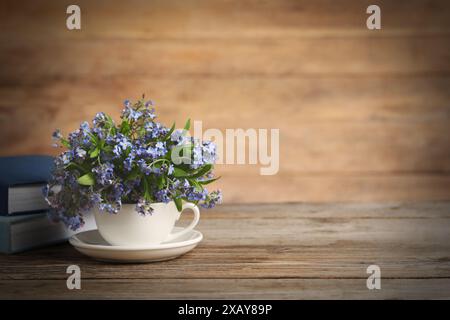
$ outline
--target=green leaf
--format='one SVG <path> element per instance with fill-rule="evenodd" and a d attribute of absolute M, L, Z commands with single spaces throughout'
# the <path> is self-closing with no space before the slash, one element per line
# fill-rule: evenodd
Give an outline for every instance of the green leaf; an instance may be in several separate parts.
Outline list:
<path fill-rule="evenodd" d="M 164 139 L 164 140 L 168 140 L 171 136 L 171 135 L 175 129 L 175 121 L 166 135 Z"/>
<path fill-rule="evenodd" d="M 164 176 L 159 176 L 157 180 L 157 185 L 159 190 L 160 188 L 160 190 L 164 188 L 165 183 L 165 179 Z"/>
<path fill-rule="evenodd" d="M 100 150 L 98 147 L 96 148 L 90 152 L 90 156 L 91 158 L 95 158 L 99 155 L 100 151 Z"/>
<path fill-rule="evenodd" d="M 95 181 L 94 177 L 92 173 L 88 173 L 82 176 L 77 179 L 77 182 L 81 185 L 89 186 L 94 185 Z"/>
<path fill-rule="evenodd" d="M 176 205 L 178 212 L 181 212 L 182 210 L 182 200 L 179 198 L 175 198 L 174 201 Z"/>
<path fill-rule="evenodd" d="M 147 131 L 145 128 L 146 127 L 141 127 L 138 132 L 139 136 L 141 137 L 145 136 L 145 135 Z"/>
<path fill-rule="evenodd" d="M 106 115 L 107 121 L 107 123 L 110 129 L 114 127 L 114 122 L 112 118 L 108 115 Z"/>
<path fill-rule="evenodd" d="M 73 167 L 77 169 L 82 173 L 84 173 L 88 172 L 88 170 L 80 165 L 76 163 L 72 162 L 71 162 L 64 168 L 68 168 Z"/>
<path fill-rule="evenodd" d="M 70 145 L 69 141 L 63 138 L 61 138 L 60 141 L 63 146 L 70 149 Z"/>
<path fill-rule="evenodd" d="M 147 178 L 148 177 L 144 177 L 142 180 L 143 185 L 144 189 L 144 199 L 148 201 L 151 201 L 151 198 L 149 190 L 149 184 Z"/>
<path fill-rule="evenodd" d="M 197 181 L 202 185 L 206 185 L 211 183 L 219 179 L 221 177 L 217 177 L 217 178 L 207 180 Z"/>
<path fill-rule="evenodd" d="M 183 177 L 187 177 L 188 176 L 187 172 L 182 169 L 175 167 L 174 168 L 173 176 L 179 178 Z"/>
<path fill-rule="evenodd" d="M 97 146 L 99 141 L 97 137 L 91 133 L 89 131 L 88 134 L 92 143 L 96 146 Z"/>
<path fill-rule="evenodd" d="M 157 169 L 161 168 L 161 167 L 163 163 L 162 161 L 158 162 L 157 162 L 152 165 L 154 168 L 159 168 Z"/>
<path fill-rule="evenodd" d="M 137 178 L 140 174 L 139 170 L 135 169 L 126 177 L 127 182 L 128 181 L 133 180 Z"/>
<path fill-rule="evenodd" d="M 203 176 L 209 172 L 212 168 L 212 165 L 210 164 L 208 164 L 202 167 L 193 174 L 189 176 L 192 178 L 198 178 Z"/>
<path fill-rule="evenodd" d="M 123 135 L 128 135 L 129 132 L 131 128 L 129 122 L 125 120 L 123 121 L 122 122 L 120 128 L 120 133 L 125 134 Z"/>
<path fill-rule="evenodd" d="M 113 147 L 108 145 L 103 147 L 103 151 L 109 153 L 113 151 Z"/>
<path fill-rule="evenodd" d="M 203 189 L 203 188 L 196 180 L 188 178 L 188 182 L 189 181 L 191 185 L 193 185 L 196 190 L 198 191 L 202 191 Z"/>
<path fill-rule="evenodd" d="M 184 130 L 189 131 L 191 123 L 191 121 L 192 120 L 188 119 L 184 127 Z"/>

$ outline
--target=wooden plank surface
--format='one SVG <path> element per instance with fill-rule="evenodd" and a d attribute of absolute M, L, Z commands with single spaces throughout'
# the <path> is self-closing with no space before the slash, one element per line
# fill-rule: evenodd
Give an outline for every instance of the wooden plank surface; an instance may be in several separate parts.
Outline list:
<path fill-rule="evenodd" d="M 445 74 L 450 72 L 450 54 L 447 46 L 443 45 L 448 40 L 449 36 L 382 37 L 368 34 L 365 38 L 347 38 L 281 39 L 277 38 L 250 41 L 237 39 L 226 40 L 218 39 L 194 40 L 155 40 L 147 42 L 132 39 L 106 40 L 101 39 L 89 40 L 68 39 L 46 43 L 36 40 L 24 44 L 4 43 L 0 46 L 0 60 L 4 66 L 0 76 L 0 82 L 31 78 L 36 81 L 40 78 L 57 78 L 64 74 L 72 77 L 125 76 L 138 75 L 152 77 L 170 76 L 175 77 L 188 75 L 205 76 L 237 76 L 242 75 L 265 76 L 276 75 L 280 76 L 371 75 L 375 76 Z"/>
<path fill-rule="evenodd" d="M 204 279 L 159 280 L 155 279 L 117 280 L 112 279 L 100 280 L 93 280 L 89 279 L 82 282 L 82 289 L 69 291 L 65 286 L 65 281 L 59 280 L 35 281 L 0 281 L 0 296 L 4 299 L 11 299 L 11 296 L 32 299 L 41 298 L 52 299 L 172 299 L 192 300 L 197 299 L 238 299 L 253 300 L 276 299 L 290 300 L 311 299 L 401 299 L 448 299 L 450 283 L 449 279 L 409 279 L 408 281 L 396 279 L 387 279 L 383 281 L 381 290 L 367 290 L 364 279 Z"/>
<path fill-rule="evenodd" d="M 41 114 L 54 126 L 58 125 L 69 128 L 73 128 L 86 118 L 92 118 L 98 110 L 105 110 L 118 119 L 122 100 L 124 96 L 134 97 L 133 92 L 146 93 L 155 100 L 160 119 L 165 122 L 175 120 L 182 123 L 186 116 L 203 121 L 206 128 L 217 126 L 219 118 L 231 125 L 233 120 L 226 117 L 230 114 L 238 114 L 233 124 L 243 126 L 251 120 L 256 126 L 281 125 L 292 116 L 299 125 L 319 122 L 333 124 L 357 122 L 388 122 L 419 123 L 448 120 L 450 114 L 449 99 L 450 76 L 396 77 L 346 77 L 342 76 L 310 77 L 258 77 L 244 76 L 231 78 L 215 76 L 207 77 L 165 77 L 151 78 L 143 76 L 134 76 L 130 79 L 119 76 L 104 78 L 95 76 L 76 80 L 71 74 L 63 74 L 57 79 L 50 79 L 46 81 L 34 81 L 21 78 L 19 87 L 7 82 L 0 86 L 0 94 L 4 99 L 0 101 L 0 107 L 2 120 L 9 114 L 17 121 L 25 121 L 24 116 L 31 111 Z M 254 105 L 258 105 L 258 109 L 265 117 L 255 117 Z M 76 115 L 64 112 L 65 108 L 77 111 Z M 216 99 L 225 89 L 227 94 L 220 99 Z M 229 86 L 230 80 L 235 85 Z"/>
<path fill-rule="evenodd" d="M 195 250 L 178 259 L 161 263 L 121 265 L 98 262 L 85 257 L 66 244 L 13 255 L 0 255 L 0 298 L 169 298 L 191 299 L 204 298 L 277 298 L 281 299 L 322 298 L 362 298 L 366 299 L 391 298 L 450 298 L 450 202 L 423 202 L 417 203 L 356 204 L 284 204 L 224 205 L 203 214 L 199 229 L 204 235 L 204 240 Z M 82 291 L 65 289 L 66 269 L 69 264 L 79 265 L 82 272 Z M 382 290 L 372 292 L 366 288 L 366 267 L 372 264 L 380 265 L 382 275 Z"/>

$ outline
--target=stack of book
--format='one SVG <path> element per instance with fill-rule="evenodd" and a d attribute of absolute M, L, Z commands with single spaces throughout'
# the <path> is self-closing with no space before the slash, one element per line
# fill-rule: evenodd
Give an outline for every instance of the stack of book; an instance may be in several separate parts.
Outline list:
<path fill-rule="evenodd" d="M 48 206 L 44 198 L 42 190 L 50 177 L 53 162 L 53 158 L 49 156 L 20 156 L 16 157 L 0 157 L 0 253 L 14 253 L 64 241 L 73 234 L 61 223 L 54 223 L 48 219 Z M 95 223 L 92 217 L 87 219 L 82 231 L 94 229 Z"/>

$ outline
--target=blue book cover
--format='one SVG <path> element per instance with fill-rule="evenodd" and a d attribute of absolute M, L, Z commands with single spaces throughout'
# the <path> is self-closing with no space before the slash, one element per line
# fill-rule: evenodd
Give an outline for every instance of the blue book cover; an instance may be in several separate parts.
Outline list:
<path fill-rule="evenodd" d="M 40 190 L 45 183 L 49 180 L 53 164 L 53 157 L 42 155 L 32 155 L 26 156 L 0 157 L 0 215 L 4 215 L 19 212 L 29 211 L 37 210 L 42 209 L 42 199 L 38 199 Z M 13 208 L 10 203 L 12 199 L 15 201 Z"/>
<path fill-rule="evenodd" d="M 61 223 L 52 222 L 47 215 L 47 211 L 43 211 L 33 214 L 10 216 L 0 216 L 0 253 L 4 253 L 8 254 L 20 252 L 64 241 L 75 233 L 67 228 Z M 85 215 L 85 224 L 79 232 L 96 229 L 95 221 L 93 215 Z"/>

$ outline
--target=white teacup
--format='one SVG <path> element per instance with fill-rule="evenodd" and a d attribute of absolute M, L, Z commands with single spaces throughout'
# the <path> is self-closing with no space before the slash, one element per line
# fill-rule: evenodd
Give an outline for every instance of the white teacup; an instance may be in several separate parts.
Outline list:
<path fill-rule="evenodd" d="M 101 211 L 97 208 L 93 210 L 97 226 L 99 232 L 106 241 L 112 245 L 123 246 L 145 246 L 159 244 L 165 241 L 169 241 L 189 232 L 198 224 L 200 216 L 200 212 L 198 207 L 191 203 L 184 203 L 181 210 L 190 209 L 194 212 L 194 218 L 190 225 L 179 232 L 171 233 L 174 227 L 176 221 L 180 218 L 181 212 L 178 212 L 174 201 L 167 203 L 152 203 L 151 206 L 153 210 L 152 214 L 144 216 L 139 214 L 135 208 L 135 204 L 124 204 L 121 210 L 116 214 L 111 214 L 107 212 Z"/>

